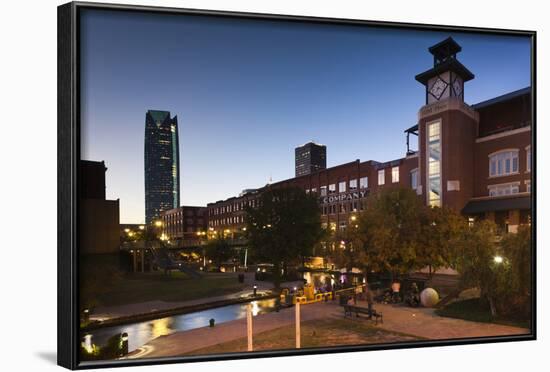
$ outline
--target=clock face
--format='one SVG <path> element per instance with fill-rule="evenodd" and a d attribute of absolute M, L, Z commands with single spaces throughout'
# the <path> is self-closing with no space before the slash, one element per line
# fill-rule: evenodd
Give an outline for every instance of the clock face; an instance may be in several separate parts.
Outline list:
<path fill-rule="evenodd" d="M 462 92 L 462 86 L 461 82 L 457 79 L 456 79 L 453 84 L 453 89 L 455 93 L 456 96 L 460 96 Z"/>
<path fill-rule="evenodd" d="M 438 78 L 432 86 L 429 92 L 437 99 L 439 100 L 440 99 L 448 84 L 444 81 L 442 79 Z"/>

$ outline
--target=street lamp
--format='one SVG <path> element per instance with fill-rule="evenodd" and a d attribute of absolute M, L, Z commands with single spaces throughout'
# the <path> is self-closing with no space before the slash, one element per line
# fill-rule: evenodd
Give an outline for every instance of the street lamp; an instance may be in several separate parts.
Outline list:
<path fill-rule="evenodd" d="M 503 257 L 499 255 L 498 255 L 494 257 L 494 262 L 498 264 L 499 264 L 503 262 Z"/>
<path fill-rule="evenodd" d="M 154 225 L 157 227 L 162 227 L 163 223 L 161 220 L 158 220 L 154 222 Z"/>

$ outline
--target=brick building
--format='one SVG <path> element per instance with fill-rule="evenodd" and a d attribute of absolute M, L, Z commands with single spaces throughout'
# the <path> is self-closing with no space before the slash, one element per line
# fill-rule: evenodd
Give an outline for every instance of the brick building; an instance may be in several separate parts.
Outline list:
<path fill-rule="evenodd" d="M 161 212 L 160 219 L 162 222 L 162 229 L 169 239 L 174 240 L 179 240 L 192 241 L 197 240 L 202 236 L 196 233 L 206 232 L 207 228 L 207 211 L 206 207 L 194 206 L 180 206 L 180 207 Z"/>
<path fill-rule="evenodd" d="M 79 227 L 80 231 L 79 238 L 79 254 L 108 254 L 117 253 L 120 247 L 119 222 L 119 200 L 106 200 L 106 176 L 107 168 L 104 162 L 81 160 L 79 164 L 79 192 L 80 196 L 79 203 Z"/>
<path fill-rule="evenodd" d="M 405 157 L 387 162 L 358 160 L 271 184 L 270 187 L 296 186 L 318 195 L 323 225 L 331 230 L 344 229 L 353 222 L 355 213 L 363 209 L 368 196 L 383 188 L 394 187 L 411 187 L 427 205 L 451 207 L 472 219 L 487 218 L 493 220 L 506 231 L 514 232 L 520 224 L 530 223 L 531 199 L 531 169 L 532 115 L 531 88 L 526 88 L 470 106 L 464 102 L 465 84 L 475 76 L 457 60 L 457 55 L 462 49 L 451 37 L 428 49 L 434 58 L 434 66 L 414 78 L 425 86 L 425 105 L 419 109 L 416 125 L 405 130 L 408 148 L 410 135 L 417 136 L 418 151 L 407 150 Z M 245 228 L 244 206 L 255 206 L 262 189 L 207 205 L 208 230 L 233 234 Z"/>

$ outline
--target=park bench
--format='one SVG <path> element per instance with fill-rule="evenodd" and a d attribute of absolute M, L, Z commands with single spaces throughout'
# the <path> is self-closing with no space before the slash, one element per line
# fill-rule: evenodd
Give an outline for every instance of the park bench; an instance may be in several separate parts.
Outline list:
<path fill-rule="evenodd" d="M 383 322 L 383 314 L 373 309 L 372 310 L 372 314 L 371 311 L 370 313 L 368 308 L 350 305 L 345 304 L 347 305 L 342 306 L 344 307 L 344 315 L 345 317 L 350 316 L 351 318 L 353 313 L 355 313 L 357 318 L 358 316 L 359 318 L 359 314 L 364 314 L 368 315 L 370 319 L 375 321 L 375 324 L 378 324 L 379 319 L 382 324 Z"/>

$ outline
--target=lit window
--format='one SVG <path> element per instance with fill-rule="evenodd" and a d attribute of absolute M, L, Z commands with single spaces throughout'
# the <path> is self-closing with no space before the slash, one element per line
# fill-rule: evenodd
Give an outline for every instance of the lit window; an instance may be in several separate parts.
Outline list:
<path fill-rule="evenodd" d="M 392 168 L 392 183 L 398 183 L 399 181 L 399 167 L 397 166 Z"/>
<path fill-rule="evenodd" d="M 441 179 L 440 168 L 441 154 L 440 125 L 440 121 L 428 124 L 427 139 L 427 159 L 428 157 L 427 187 L 428 205 L 433 206 L 441 206 Z"/>
<path fill-rule="evenodd" d="M 357 179 L 352 179 L 351 181 L 350 179 L 349 185 L 349 189 L 352 190 L 356 190 L 357 188 Z"/>
<path fill-rule="evenodd" d="M 360 180 L 360 188 L 363 189 L 368 188 L 368 177 L 361 177 Z"/>
<path fill-rule="evenodd" d="M 419 174 L 418 169 L 414 169 L 410 172 L 411 188 L 415 190 L 418 188 L 418 178 Z"/>
<path fill-rule="evenodd" d="M 346 190 L 346 183 L 345 181 L 343 182 L 339 182 L 338 191 L 341 192 L 345 192 Z"/>
<path fill-rule="evenodd" d="M 515 194 L 519 193 L 519 182 L 514 182 L 514 183 L 495 185 L 488 186 L 489 192 L 489 196 L 503 196 L 508 195 Z"/>
<path fill-rule="evenodd" d="M 329 194 L 335 193 L 336 191 L 336 184 L 330 184 L 329 187 Z"/>
<path fill-rule="evenodd" d="M 317 193 L 317 189 L 316 188 L 312 188 L 311 191 L 311 193 Z"/>
<path fill-rule="evenodd" d="M 327 194 L 327 187 L 325 186 L 321 186 L 320 189 L 320 195 L 322 196 L 326 196 Z"/>
<path fill-rule="evenodd" d="M 385 183 L 385 171 L 383 169 L 378 171 L 378 185 L 384 185 Z"/>
<path fill-rule="evenodd" d="M 503 151 L 489 155 L 489 175 L 492 177 L 504 176 L 512 174 L 518 173 L 518 150 L 509 150 Z"/>

